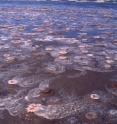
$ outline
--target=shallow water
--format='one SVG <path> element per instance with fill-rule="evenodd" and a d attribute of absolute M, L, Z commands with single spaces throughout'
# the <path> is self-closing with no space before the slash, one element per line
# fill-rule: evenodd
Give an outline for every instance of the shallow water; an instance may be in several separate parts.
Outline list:
<path fill-rule="evenodd" d="M 60 4 L 48 3 L 44 4 L 40 3 L 31 5 L 32 4 L 26 4 L 20 5 L 16 3 L 13 4 L 7 3 L 0 4 L 0 119 L 0 124 L 38 124 L 36 123 L 45 124 L 103 124 L 113 124 L 117 122 L 117 103 L 116 99 L 117 95 L 117 10 L 115 6 L 117 4 L 108 3 L 102 4 L 92 3 L 66 4 L 58 3 Z"/>

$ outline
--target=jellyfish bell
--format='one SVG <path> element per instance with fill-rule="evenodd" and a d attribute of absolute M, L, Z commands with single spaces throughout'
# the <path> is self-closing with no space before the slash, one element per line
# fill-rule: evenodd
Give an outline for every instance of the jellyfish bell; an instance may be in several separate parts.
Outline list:
<path fill-rule="evenodd" d="M 105 69 L 110 69 L 111 67 L 111 65 L 110 64 L 106 64 L 104 65 Z"/>
<path fill-rule="evenodd" d="M 27 101 L 30 101 L 28 96 L 26 96 L 23 98 Z"/>
<path fill-rule="evenodd" d="M 49 35 L 45 37 L 44 41 L 48 41 L 47 42 L 55 40 L 53 39 L 55 38 L 51 35 Z"/>
<path fill-rule="evenodd" d="M 41 96 L 42 95 L 46 95 L 46 96 L 54 93 L 54 90 L 51 89 L 49 84 L 48 80 L 45 82 L 40 83 L 39 88 Z"/>
<path fill-rule="evenodd" d="M 50 73 L 55 74 L 63 73 L 65 70 L 64 66 L 59 64 L 53 64 L 55 63 L 51 64 L 47 64 L 49 65 L 45 68 L 46 71 Z"/>
<path fill-rule="evenodd" d="M 60 55 L 64 55 L 68 53 L 66 49 L 61 49 L 59 52 Z"/>
<path fill-rule="evenodd" d="M 8 84 L 11 85 L 16 85 L 20 86 L 22 80 L 23 79 L 19 77 L 15 77 L 13 78 L 9 80 L 8 79 Z"/>
<path fill-rule="evenodd" d="M 59 61 L 60 60 L 64 60 L 67 59 L 67 56 L 63 55 L 62 55 L 58 56 Z M 56 58 L 55 62 L 57 60 Z"/>
<path fill-rule="evenodd" d="M 39 85 L 39 89 L 42 91 L 43 91 L 49 88 L 50 87 L 49 80 L 44 80 L 46 81 L 42 81 Z"/>
<path fill-rule="evenodd" d="M 11 55 L 9 54 L 5 53 L 7 54 L 3 54 L 3 57 L 9 57 Z"/>
<path fill-rule="evenodd" d="M 26 109 L 27 114 L 28 113 L 30 112 L 32 112 L 30 113 L 35 112 L 39 110 L 39 104 L 32 103 L 31 105 L 30 103 Z"/>
<path fill-rule="evenodd" d="M 27 96 L 25 96 L 25 100 L 28 101 L 33 101 L 31 100 L 36 99 L 40 97 L 41 96 L 39 88 L 35 88 L 29 91 Z"/>
<path fill-rule="evenodd" d="M 17 44 L 21 44 L 23 42 L 20 40 L 12 40 L 11 43 Z"/>
<path fill-rule="evenodd" d="M 18 80 L 14 79 L 10 79 L 12 80 L 8 80 L 8 84 L 13 85 L 18 84 Z"/>
<path fill-rule="evenodd" d="M 49 46 L 44 49 L 47 51 L 52 51 L 53 49 L 54 48 L 50 46 L 49 48 Z"/>
<path fill-rule="evenodd" d="M 8 56 L 4 58 L 4 61 L 8 63 L 11 63 L 15 61 L 16 60 L 15 56 Z"/>
<path fill-rule="evenodd" d="M 117 123 L 117 109 L 113 109 L 109 110 L 107 114 L 108 114 L 108 121 L 112 122 L 112 124 L 115 120 Z"/>
<path fill-rule="evenodd" d="M 117 109 L 111 109 L 113 110 L 109 110 L 108 114 L 112 116 L 116 116 L 117 118 Z"/>
<path fill-rule="evenodd" d="M 94 55 L 90 53 L 86 55 L 89 57 L 93 57 Z"/>
<path fill-rule="evenodd" d="M 0 39 L 3 41 L 5 41 L 9 39 L 7 36 L 1 36 Z"/>
<path fill-rule="evenodd" d="M 44 80 L 46 81 L 42 81 L 39 86 L 40 94 L 42 96 L 46 96 L 54 94 L 54 90 L 50 88 L 50 80 Z"/>
<path fill-rule="evenodd" d="M 44 98 L 49 97 L 47 96 L 52 96 L 54 94 L 54 90 L 49 88 L 48 89 L 40 90 L 39 88 L 35 88 L 30 91 L 29 92 L 27 96 L 25 96 L 25 100 L 28 101 L 38 102 L 42 100 Z"/>
<path fill-rule="evenodd" d="M 90 97 L 91 99 L 98 100 L 100 99 L 100 96 L 97 94 L 91 94 Z"/>
<path fill-rule="evenodd" d="M 107 58 L 106 63 L 110 64 L 114 62 L 113 60 L 109 59 L 108 60 Z"/>
<path fill-rule="evenodd" d="M 98 118 L 97 113 L 95 112 L 88 112 L 85 114 L 85 118 L 89 120 L 93 120 Z"/>

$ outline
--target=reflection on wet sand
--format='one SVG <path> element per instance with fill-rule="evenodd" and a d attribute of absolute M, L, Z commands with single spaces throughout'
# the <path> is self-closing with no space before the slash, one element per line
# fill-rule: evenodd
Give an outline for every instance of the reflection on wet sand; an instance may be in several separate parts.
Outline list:
<path fill-rule="evenodd" d="M 23 7 L 19 6 L 15 7 L 0 7 L 0 117 L 2 122 L 9 124 L 8 120 L 13 124 L 20 122 L 25 123 L 32 123 L 36 124 L 40 122 L 40 124 L 48 123 L 66 124 L 91 124 L 89 123 L 98 124 L 114 124 L 117 120 L 117 103 L 116 99 L 117 95 L 117 36 L 117 20 L 116 22 L 117 13 L 115 8 L 97 7 L 93 7 L 59 6 L 50 6 L 44 5 L 39 7 L 29 6 Z"/>

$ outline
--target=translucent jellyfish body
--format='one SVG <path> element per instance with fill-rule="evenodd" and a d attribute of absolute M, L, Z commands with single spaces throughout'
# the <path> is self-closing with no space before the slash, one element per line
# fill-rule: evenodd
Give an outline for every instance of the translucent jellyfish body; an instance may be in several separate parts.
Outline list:
<path fill-rule="evenodd" d="M 0 38 L 2 41 L 6 41 L 9 40 L 9 37 L 5 36 L 1 36 Z"/>
<path fill-rule="evenodd" d="M 52 51 L 53 49 L 53 47 L 51 46 L 49 46 L 44 49 L 47 51 Z"/>
<path fill-rule="evenodd" d="M 55 63 L 51 64 L 51 63 L 46 66 L 48 67 L 45 67 L 46 72 L 53 73 L 53 74 L 57 74 L 65 72 L 65 67 L 61 65 L 57 64 L 53 64 Z"/>
<path fill-rule="evenodd" d="M 56 58 L 60 56 L 68 54 L 69 50 L 69 47 L 57 47 L 59 48 L 54 48 L 53 51 L 50 52 L 51 56 Z"/>
<path fill-rule="evenodd" d="M 52 79 L 48 80 L 50 79 L 42 81 L 39 85 L 39 89 L 41 92 L 42 93 L 48 95 L 46 94 L 51 94 L 52 93 L 52 89 L 50 87 L 50 83 L 52 83 Z"/>
<path fill-rule="evenodd" d="M 31 105 L 30 103 L 26 109 L 27 112 L 30 113 L 28 112 L 33 112 L 38 111 L 39 107 L 39 105 L 37 104 L 32 103 Z"/>
<path fill-rule="evenodd" d="M 111 109 L 107 112 L 108 122 L 111 123 L 117 122 L 117 109 Z"/>
<path fill-rule="evenodd" d="M 90 97 L 91 99 L 98 100 L 100 99 L 100 96 L 97 94 L 91 94 Z"/>
<path fill-rule="evenodd" d="M 112 102 L 112 101 L 114 98 L 112 95 L 104 91 L 98 90 L 100 91 L 94 91 L 92 92 L 94 93 L 90 94 L 90 98 L 93 100 L 102 102 L 104 105 L 104 103 L 108 103 Z"/>
<path fill-rule="evenodd" d="M 21 87 L 29 87 L 33 86 L 38 83 L 39 83 L 39 79 L 35 77 L 22 77 L 18 76 L 20 77 L 15 77 L 8 81 L 9 84 L 16 84 L 20 86 Z"/>
<path fill-rule="evenodd" d="M 108 113 L 110 116 L 117 117 L 117 109 L 111 109 L 113 110 L 109 110 Z"/>
<path fill-rule="evenodd" d="M 45 37 L 44 40 L 44 41 L 49 42 L 54 40 L 54 37 L 51 35 L 49 35 Z"/>
<path fill-rule="evenodd" d="M 1 99 L 0 97 L 0 111 L 3 110 L 5 110 L 5 105 L 7 101 L 8 103 L 8 100 L 6 99 Z"/>
<path fill-rule="evenodd" d="M 35 88 L 31 90 L 30 90 L 27 96 L 25 96 L 25 100 L 28 101 L 32 101 L 40 97 L 41 96 L 41 92 L 39 88 Z"/>
<path fill-rule="evenodd" d="M 40 101 L 41 99 L 41 98 L 49 96 L 53 94 L 54 93 L 53 88 L 52 90 L 49 86 L 49 81 L 47 80 L 45 81 L 43 81 L 40 83 L 38 88 L 33 88 L 35 89 L 30 90 L 27 96 L 25 96 L 25 100 L 30 101 Z"/>
<path fill-rule="evenodd" d="M 4 61 L 8 63 L 14 62 L 16 58 L 14 56 L 8 55 L 10 56 L 4 56 Z"/>
<path fill-rule="evenodd" d="M 90 111 L 92 112 L 87 112 L 85 115 L 86 119 L 91 120 L 97 119 L 98 117 L 96 116 L 98 116 L 96 112 Z"/>
<path fill-rule="evenodd" d="M 19 83 L 18 82 L 18 80 L 12 79 L 13 80 L 8 80 L 8 84 L 12 84 L 11 85 Z"/>

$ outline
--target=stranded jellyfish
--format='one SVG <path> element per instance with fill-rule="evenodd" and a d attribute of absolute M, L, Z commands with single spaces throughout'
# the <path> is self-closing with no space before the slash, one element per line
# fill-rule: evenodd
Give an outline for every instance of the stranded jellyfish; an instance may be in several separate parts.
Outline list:
<path fill-rule="evenodd" d="M 15 57 L 8 54 L 5 54 L 4 57 L 4 61 L 8 63 L 14 62 L 16 58 Z"/>
<path fill-rule="evenodd" d="M 48 64 L 45 68 L 46 71 L 53 74 L 57 74 L 65 72 L 65 67 L 64 66 L 59 64 L 53 64 L 55 63 L 51 64 Z"/>
<path fill-rule="evenodd" d="M 100 96 L 97 94 L 91 94 L 90 97 L 91 99 L 98 100 L 100 99 Z"/>
<path fill-rule="evenodd" d="M 59 60 L 63 60 L 67 59 L 67 56 L 63 55 L 60 55 L 58 58 Z"/>
<path fill-rule="evenodd" d="M 39 105 L 34 103 L 31 104 L 30 103 L 26 109 L 26 110 L 29 114 L 29 112 L 34 112 L 38 110 L 39 109 Z"/>
<path fill-rule="evenodd" d="M 102 102 L 103 104 L 112 102 L 112 98 L 113 99 L 115 98 L 110 94 L 105 91 L 99 90 L 98 91 L 94 91 L 90 96 L 91 99 Z"/>
<path fill-rule="evenodd" d="M 85 115 L 86 119 L 91 120 L 98 118 L 97 117 L 97 113 L 92 111 L 91 112 L 87 112 Z"/>
<path fill-rule="evenodd" d="M 42 95 L 39 93 L 41 93 L 39 89 L 40 88 L 35 88 L 31 90 L 30 90 L 27 96 L 25 96 L 25 100 L 28 101 L 33 101 L 33 100 L 38 98 Z"/>
<path fill-rule="evenodd" d="M 106 90 L 110 93 L 116 96 L 117 96 L 117 82 L 112 82 L 114 83 L 106 84 L 105 86 Z"/>
<path fill-rule="evenodd" d="M 10 82 L 7 83 L 11 84 L 9 83 L 17 83 L 18 86 L 23 87 L 31 87 L 38 83 L 39 83 L 39 77 L 37 76 L 33 76 L 31 77 L 32 76 L 28 77 L 24 76 L 26 77 L 22 76 L 17 76 L 15 77 L 8 81 Z"/>
<path fill-rule="evenodd" d="M 55 92 L 51 89 L 50 88 L 50 83 L 49 85 L 50 81 L 51 80 L 44 80 L 46 81 L 42 81 L 39 86 L 39 91 L 40 89 L 41 94 L 45 95 L 49 95 Z"/>
<path fill-rule="evenodd" d="M 116 124 L 117 120 L 117 109 L 112 109 L 107 112 L 108 116 L 108 122 L 112 123 L 113 124 L 115 122 Z"/>
<path fill-rule="evenodd" d="M 10 80 L 8 80 L 8 84 L 12 84 L 11 85 L 19 83 L 18 82 L 18 80 L 14 79 Z"/>
<path fill-rule="evenodd" d="M 116 109 L 112 109 L 108 111 L 109 116 L 117 117 L 117 110 Z"/>
<path fill-rule="evenodd" d="M 66 49 L 60 49 L 59 53 L 60 55 L 64 55 L 68 53 Z"/>
<path fill-rule="evenodd" d="M 55 92 L 53 91 L 54 90 L 49 87 L 49 81 L 48 80 L 47 81 L 42 81 L 40 84 L 38 88 L 35 88 L 29 91 L 29 92 L 27 96 L 25 96 L 25 100 L 27 100 L 27 101 L 39 101 L 40 100 L 39 98 L 46 97 L 46 96 L 49 96 L 52 95 Z M 38 99 L 37 99 L 38 98 Z"/>
<path fill-rule="evenodd" d="M 53 47 L 51 46 L 49 46 L 44 49 L 47 51 L 52 51 L 53 49 Z"/>
<path fill-rule="evenodd" d="M 66 55 L 68 52 L 68 47 L 59 47 L 61 48 L 57 48 L 53 50 L 50 52 L 51 56 L 55 58 L 59 56 Z"/>
<path fill-rule="evenodd" d="M 11 43 L 17 44 L 21 44 L 23 42 L 20 40 L 12 40 Z"/>

